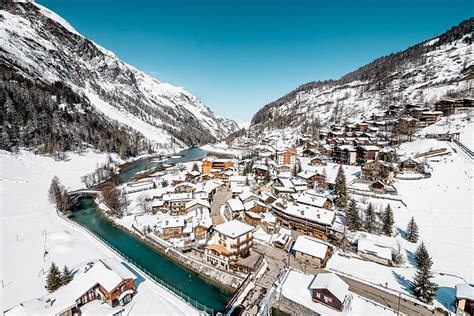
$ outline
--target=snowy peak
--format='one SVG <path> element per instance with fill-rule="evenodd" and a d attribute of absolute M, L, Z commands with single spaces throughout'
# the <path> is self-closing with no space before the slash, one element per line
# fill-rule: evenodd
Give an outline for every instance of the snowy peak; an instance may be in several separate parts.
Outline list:
<path fill-rule="evenodd" d="M 471 18 L 437 37 L 423 42 L 400 52 L 382 57 L 338 79 L 306 83 L 280 98 L 266 105 L 255 114 L 252 120 L 251 129 L 260 130 L 276 130 L 289 128 L 295 131 L 305 132 L 316 124 L 338 123 L 348 120 L 354 120 L 370 116 L 370 114 L 384 109 L 391 105 L 422 104 L 428 105 L 437 100 L 448 97 L 473 97 L 472 83 L 474 78 L 474 58 L 472 45 L 474 28 L 474 18 Z"/>
<path fill-rule="evenodd" d="M 239 128 L 235 122 L 216 115 L 197 98 L 183 89 L 157 80 L 118 59 L 116 55 L 79 34 L 67 21 L 48 9 L 36 3 L 28 1 L 11 1 L 6 1 L 0 13 L 0 65 L 4 68 L 4 72 L 11 72 L 36 83 L 40 82 L 44 85 L 54 86 L 59 83 L 66 86 L 88 103 L 92 109 L 109 120 L 114 121 L 143 135 L 157 145 L 167 146 L 173 143 L 176 147 L 213 142 L 226 136 Z"/>

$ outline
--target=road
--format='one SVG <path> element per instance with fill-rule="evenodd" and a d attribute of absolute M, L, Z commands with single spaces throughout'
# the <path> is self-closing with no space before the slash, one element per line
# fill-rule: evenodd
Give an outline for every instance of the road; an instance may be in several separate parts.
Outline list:
<path fill-rule="evenodd" d="M 210 207 L 211 205 L 211 216 L 213 224 L 213 225 L 217 225 L 225 222 L 225 220 L 220 213 L 220 208 L 227 200 L 231 199 L 232 195 L 230 188 L 228 184 L 225 185 L 221 187 L 219 187 L 214 195 Z"/>
<path fill-rule="evenodd" d="M 420 305 L 411 300 L 405 300 L 402 295 L 400 300 L 398 296 L 382 290 L 373 286 L 367 284 L 348 277 L 343 275 L 339 275 L 349 286 L 350 291 L 396 310 L 407 315 L 445 315 L 436 310 L 433 312 L 427 308 L 422 305 Z M 399 302 L 400 304 L 399 309 L 398 306 Z"/>
<path fill-rule="evenodd" d="M 412 300 L 405 300 L 402 295 L 399 303 L 399 297 L 381 289 L 359 281 L 348 277 L 344 275 L 339 275 L 349 286 L 351 291 L 361 296 L 372 300 L 395 310 L 397 310 L 400 302 L 399 311 L 407 315 L 445 315 L 436 310 L 433 312 L 422 305 L 418 304 Z M 315 275 L 323 270 L 298 262 L 292 255 L 288 255 L 284 250 L 264 245 L 258 243 L 254 243 L 254 249 L 259 252 L 263 253 L 269 269 L 260 280 L 257 284 L 269 290 L 275 281 L 280 270 L 285 266 L 287 266 L 288 258 L 290 258 L 290 265 L 292 269 L 302 271 L 306 273 Z"/>

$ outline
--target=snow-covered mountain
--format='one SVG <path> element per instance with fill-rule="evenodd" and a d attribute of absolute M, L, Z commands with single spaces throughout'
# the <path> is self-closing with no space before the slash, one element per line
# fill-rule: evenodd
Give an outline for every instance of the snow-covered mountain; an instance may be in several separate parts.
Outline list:
<path fill-rule="evenodd" d="M 197 98 L 182 88 L 158 81 L 122 61 L 109 51 L 81 35 L 65 20 L 46 8 L 32 1 L 18 1 L 6 0 L 0 13 L 0 77 L 4 85 L 11 85 L 12 80 L 21 81 L 21 86 L 32 85 L 51 96 L 55 100 L 60 99 L 60 93 L 55 92 L 56 88 L 67 89 L 69 94 L 74 94 L 74 103 L 82 103 L 79 113 L 86 111 L 93 112 L 95 116 L 108 122 L 117 122 L 127 131 L 137 132 L 138 138 L 142 135 L 156 145 L 169 148 L 193 144 L 213 142 L 224 137 L 239 128 L 235 122 L 216 115 Z M 5 128 L 10 127 L 10 122 L 4 123 Z M 10 90 L 8 98 L 13 98 Z M 15 137 L 10 134 L 5 137 Z"/>
<path fill-rule="evenodd" d="M 339 79 L 304 84 L 286 95 L 264 106 L 254 115 L 250 129 L 256 131 L 265 130 L 267 135 L 272 131 L 286 129 L 286 133 L 310 131 L 312 126 L 324 126 L 329 123 L 337 123 L 367 117 L 372 113 L 385 109 L 390 105 L 425 104 L 429 105 L 436 100 L 449 97 L 473 97 L 474 64 L 473 45 L 474 18 L 471 18 L 441 35 L 411 47 L 403 51 L 380 58 Z"/>

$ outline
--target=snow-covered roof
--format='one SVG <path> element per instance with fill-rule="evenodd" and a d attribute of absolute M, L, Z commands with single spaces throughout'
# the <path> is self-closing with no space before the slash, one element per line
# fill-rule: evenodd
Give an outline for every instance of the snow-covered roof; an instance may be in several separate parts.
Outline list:
<path fill-rule="evenodd" d="M 268 223 L 275 223 L 277 218 L 272 213 L 268 212 L 265 212 L 263 216 L 262 221 Z"/>
<path fill-rule="evenodd" d="M 276 186 L 274 187 L 273 187 L 275 191 L 285 193 L 294 193 L 294 189 L 291 187 L 284 187 L 280 186 Z"/>
<path fill-rule="evenodd" d="M 174 217 L 172 218 L 168 218 L 163 220 L 161 224 L 161 229 L 170 228 L 183 227 L 184 225 L 184 218 L 182 217 Z"/>
<path fill-rule="evenodd" d="M 297 178 L 292 178 L 291 181 L 295 187 L 299 187 L 302 186 L 306 187 L 307 186 L 307 182 L 305 180 Z"/>
<path fill-rule="evenodd" d="M 392 258 L 392 253 L 390 248 L 384 247 L 377 244 L 372 240 L 365 238 L 361 238 L 359 239 L 358 240 L 358 245 L 357 247 L 358 251 L 379 257 L 387 260 L 391 260 Z"/>
<path fill-rule="evenodd" d="M 322 208 L 327 201 L 328 199 L 327 197 L 319 195 L 307 194 L 303 194 L 298 197 L 297 202 L 299 203 L 308 205 Z"/>
<path fill-rule="evenodd" d="M 192 194 L 190 193 L 171 193 L 163 195 L 163 201 L 174 201 L 191 200 L 192 198 Z"/>
<path fill-rule="evenodd" d="M 261 214 L 250 211 L 247 211 L 244 213 L 251 217 L 255 219 L 260 219 L 262 218 Z"/>
<path fill-rule="evenodd" d="M 230 199 L 226 201 L 231 211 L 236 212 L 242 211 L 244 210 L 244 206 L 241 201 L 240 199 Z"/>
<path fill-rule="evenodd" d="M 239 198 L 242 202 L 243 201 L 248 198 L 251 197 L 255 197 L 253 198 L 258 199 L 258 196 L 253 193 L 249 190 L 247 191 L 245 191 L 239 195 Z"/>
<path fill-rule="evenodd" d="M 164 201 L 163 200 L 155 199 L 152 202 L 152 207 L 160 207 L 164 205 Z"/>
<path fill-rule="evenodd" d="M 185 204 L 185 209 L 188 209 L 196 205 L 200 205 L 204 207 L 210 208 L 210 204 L 207 200 L 199 199 L 195 199 L 190 201 Z"/>
<path fill-rule="evenodd" d="M 231 220 L 233 221 L 228 221 L 228 222 L 217 225 L 214 229 L 220 233 L 233 239 L 234 239 L 245 234 L 253 231 L 254 227 L 250 225 L 244 223 L 238 220 Z"/>
<path fill-rule="evenodd" d="M 181 183 L 180 183 L 174 186 L 175 189 L 181 187 L 190 187 L 194 189 L 196 188 L 196 185 L 192 183 L 188 182 L 183 182 Z"/>
<path fill-rule="evenodd" d="M 311 289 L 326 289 L 342 302 L 344 302 L 346 296 L 349 292 L 349 286 L 339 277 L 333 273 L 320 273 L 315 276 L 309 287 Z"/>
<path fill-rule="evenodd" d="M 247 178 L 246 176 L 237 176 L 233 175 L 235 176 L 230 176 L 229 178 L 229 182 L 236 182 L 245 183 Z"/>
<path fill-rule="evenodd" d="M 306 205 L 302 204 L 289 204 L 288 206 L 281 208 L 283 207 L 278 206 L 279 202 L 282 203 L 278 200 L 273 203 L 274 207 L 279 209 L 283 212 L 289 215 L 304 219 L 325 225 L 331 225 L 333 222 L 335 216 L 335 212 L 330 210 L 325 209 Z"/>
<path fill-rule="evenodd" d="M 317 239 L 309 236 L 300 235 L 297 239 L 292 248 L 294 250 L 320 259 L 324 259 L 327 253 L 328 245 Z"/>
<path fill-rule="evenodd" d="M 76 304 L 76 300 L 84 294 L 98 283 L 108 292 L 112 292 L 122 281 L 129 279 L 135 280 L 136 276 L 121 263 L 113 259 L 102 259 L 94 263 L 86 272 L 80 273 L 69 283 L 49 295 L 48 297 L 53 302 L 52 306 L 48 307 L 46 311 L 51 314 L 56 314 L 61 312 Z"/>
<path fill-rule="evenodd" d="M 371 151 L 380 151 L 380 147 L 373 145 L 364 145 L 359 147 L 363 148 L 364 150 Z"/>
<path fill-rule="evenodd" d="M 297 176 L 306 180 L 316 175 L 316 173 L 312 171 L 306 170 L 303 171 L 297 174 Z"/>
<path fill-rule="evenodd" d="M 202 209 L 197 209 L 187 214 L 187 218 L 192 217 L 192 224 L 193 228 L 199 226 L 201 226 L 207 228 L 211 227 L 212 223 L 212 219 L 210 215 L 209 209 L 204 209 L 200 208 Z"/>
<path fill-rule="evenodd" d="M 289 179 L 283 178 L 279 178 L 279 181 L 282 183 L 283 187 L 289 188 L 293 188 L 294 186 L 291 180 Z"/>
<path fill-rule="evenodd" d="M 248 211 L 249 210 L 255 206 L 258 205 L 266 208 L 267 207 L 266 204 L 258 200 L 253 200 L 244 204 L 244 209 Z"/>
<path fill-rule="evenodd" d="M 461 299 L 463 299 L 474 300 L 474 287 L 468 284 L 458 284 L 455 286 L 456 292 L 456 298 Z"/>

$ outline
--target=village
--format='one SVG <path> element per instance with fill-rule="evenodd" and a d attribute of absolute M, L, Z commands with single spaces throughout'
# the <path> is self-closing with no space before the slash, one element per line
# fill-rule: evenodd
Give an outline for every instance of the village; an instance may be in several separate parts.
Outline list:
<path fill-rule="evenodd" d="M 2 120 L 0 143 L 0 315 L 30 315 L 78 316 L 83 315 L 215 315 L 219 316 L 318 315 L 407 315 L 474 316 L 474 70 L 472 1 L 398 2 L 269 1 L 175 1 L 119 2 L 95 1 L 87 7 L 80 1 L 24 0 L 0 0 L 0 104 Z"/>
<path fill-rule="evenodd" d="M 417 226 L 418 218 L 409 214 L 409 209 L 399 189 L 406 190 L 406 185 L 429 179 L 435 175 L 433 165 L 455 154 L 464 155 L 464 159 L 473 160 L 473 153 L 464 145 L 457 124 L 469 127 L 474 101 L 464 100 L 438 102 L 433 109 L 410 106 L 390 109 L 367 120 L 336 125 L 320 130 L 317 135 L 305 134 L 298 137 L 243 137 L 231 145 L 208 146 L 206 156 L 200 160 L 174 164 L 164 164 L 136 173 L 132 180 L 118 185 L 125 206 L 118 213 L 102 194 L 96 195 L 95 202 L 109 219 L 130 234 L 138 236 L 150 246 L 206 278 L 231 288 L 233 293 L 224 310 L 225 314 L 269 314 L 275 308 L 284 313 L 337 315 L 342 314 L 448 314 L 469 315 L 474 308 L 473 287 L 455 275 L 438 272 L 438 277 L 448 278 L 456 292 L 439 300 L 434 281 L 423 285 L 429 289 L 417 296 L 409 285 L 418 281 L 407 279 L 406 274 L 421 273 L 424 263 L 417 261 L 420 252 L 427 257 L 429 276 L 432 262 Z M 96 302 L 102 301 L 115 311 L 134 299 L 137 275 L 112 258 L 88 262 L 84 269 L 45 298 L 23 303 L 11 309 L 8 314 L 37 311 L 63 315 L 78 312 L 107 312 L 108 308 Z M 406 227 L 401 227 L 397 222 L 400 217 L 405 218 Z M 86 188 L 84 195 L 97 192 Z M 152 158 L 161 163 L 165 158 Z"/>
<path fill-rule="evenodd" d="M 303 313 L 334 314 L 351 311 L 355 313 L 410 313 L 443 312 L 438 304 L 432 305 L 433 299 L 420 298 L 406 291 L 401 294 L 380 280 L 379 284 L 351 276 L 336 268 L 341 260 L 371 263 L 381 267 L 404 267 L 409 260 L 400 245 L 400 239 L 415 244 L 419 240 L 416 219 L 412 217 L 406 230 L 394 229 L 394 212 L 407 212 L 407 206 L 397 190 L 396 180 L 417 181 L 430 178 L 433 170 L 430 163 L 453 153 L 452 146 L 445 142 L 457 143 L 460 151 L 464 150 L 457 131 L 418 133 L 452 115 L 468 119 L 474 104 L 473 99 L 439 101 L 431 108 L 408 105 L 404 108 L 396 107 L 371 116 L 369 120 L 333 125 L 318 132 L 318 136 L 307 134 L 282 141 L 281 136 L 260 138 L 255 135 L 241 138 L 233 144 L 239 154 L 226 154 L 224 149 L 214 156 L 211 151 L 203 160 L 166 167 L 161 171 L 151 170 L 140 173 L 139 179 L 123 184 L 119 189 L 126 192 L 130 203 L 126 212 L 113 220 L 133 232 L 144 236 L 163 249 L 173 249 L 192 260 L 237 277 L 237 291 L 228 307 L 233 311 L 237 307 L 251 314 L 268 310 L 272 306 L 289 313 L 296 308 Z M 415 151 L 400 150 L 400 144 L 425 138 L 432 146 Z M 440 305 L 449 310 L 472 309 L 472 297 L 458 296 L 452 306 Z M 467 284 L 459 284 L 460 292 L 473 292 Z M 472 151 L 466 153 L 472 160 Z"/>

